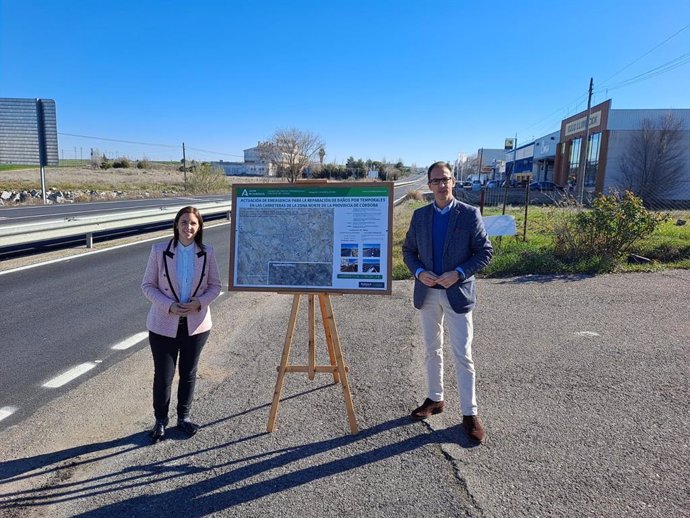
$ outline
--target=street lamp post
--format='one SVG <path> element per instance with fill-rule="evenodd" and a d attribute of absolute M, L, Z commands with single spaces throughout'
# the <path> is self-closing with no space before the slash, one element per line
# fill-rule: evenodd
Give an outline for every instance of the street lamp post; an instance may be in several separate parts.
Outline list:
<path fill-rule="evenodd" d="M 318 152 L 320 163 L 321 172 L 320 170 L 320 176 L 322 175 L 323 163 L 324 158 L 326 153 L 323 147 L 321 147 Z M 329 174 L 329 180 L 330 178 L 330 172 Z"/>

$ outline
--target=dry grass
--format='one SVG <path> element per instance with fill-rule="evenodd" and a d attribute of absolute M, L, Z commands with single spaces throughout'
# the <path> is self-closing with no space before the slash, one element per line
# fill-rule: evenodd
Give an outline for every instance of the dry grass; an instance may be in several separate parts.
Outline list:
<path fill-rule="evenodd" d="M 394 280 L 411 279 L 411 274 L 403 262 L 401 247 L 408 229 L 413 211 L 429 202 L 422 200 L 416 200 L 411 196 L 411 201 L 407 201 L 395 207 L 393 214 L 393 258 L 392 256 L 393 268 L 392 275 Z"/>
<path fill-rule="evenodd" d="M 174 195 L 185 191 L 185 176 L 177 164 L 152 163 L 152 167 L 145 169 L 130 168 L 126 169 L 117 169 L 111 168 L 106 170 L 96 169 L 87 166 L 65 167 L 45 167 L 46 188 L 61 191 L 95 191 L 99 192 L 112 191 L 124 192 L 122 197 L 139 197 L 145 194 L 150 196 L 165 195 Z M 0 191 L 40 190 L 40 169 L 35 168 L 0 171 Z M 276 181 L 284 181 L 280 179 L 272 179 L 253 177 L 227 177 L 227 184 L 220 193 L 226 193 L 232 183 L 242 183 Z M 188 172 L 186 179 L 190 182 L 192 173 Z"/>
<path fill-rule="evenodd" d="M 111 169 L 103 170 L 86 167 L 45 167 L 46 187 L 61 190 L 88 189 L 93 188 L 97 190 L 121 190 L 128 187 L 169 186 L 184 186 L 184 175 L 172 165 L 158 165 L 154 168 L 148 169 Z M 0 172 L 0 188 L 5 190 L 40 189 L 40 169 L 36 168 L 5 171 Z"/>

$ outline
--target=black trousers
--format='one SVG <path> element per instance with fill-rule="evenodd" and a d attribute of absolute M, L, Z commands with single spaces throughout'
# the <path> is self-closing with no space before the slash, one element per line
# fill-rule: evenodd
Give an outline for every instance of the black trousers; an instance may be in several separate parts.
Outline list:
<path fill-rule="evenodd" d="M 182 320 L 178 328 L 177 336 L 173 338 L 160 335 L 149 331 L 149 340 L 154 363 L 153 402 L 154 413 L 156 420 L 165 420 L 168 416 L 171 394 L 171 388 L 179 355 L 179 377 L 177 397 L 177 412 L 178 420 L 189 417 L 196 379 L 198 363 L 201 352 L 208 338 L 210 331 L 191 336 L 188 335 L 186 320 Z"/>

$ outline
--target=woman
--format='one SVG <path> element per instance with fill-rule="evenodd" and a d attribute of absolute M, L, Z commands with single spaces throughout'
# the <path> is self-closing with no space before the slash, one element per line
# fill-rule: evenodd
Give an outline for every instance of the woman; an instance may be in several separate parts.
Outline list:
<path fill-rule="evenodd" d="M 221 283 L 214 251 L 211 245 L 203 245 L 203 219 L 196 207 L 186 206 L 178 212 L 174 221 L 174 237 L 167 242 L 153 245 L 142 284 L 142 289 L 146 297 L 152 304 L 147 319 L 147 326 L 154 365 L 153 402 L 155 421 L 151 436 L 154 443 L 164 439 L 171 394 L 171 387 L 179 355 L 179 378 L 177 398 L 177 425 L 189 438 L 198 431 L 199 426 L 189 420 L 190 410 L 195 384 L 198 363 L 201 351 L 208 338 L 212 324 L 209 305 L 221 292 Z"/>

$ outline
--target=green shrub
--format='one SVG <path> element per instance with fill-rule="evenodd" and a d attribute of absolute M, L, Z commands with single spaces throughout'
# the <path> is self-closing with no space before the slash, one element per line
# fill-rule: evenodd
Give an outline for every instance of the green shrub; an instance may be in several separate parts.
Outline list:
<path fill-rule="evenodd" d="M 136 165 L 137 169 L 150 169 L 151 167 L 151 162 L 147 158 L 143 158 L 143 159 L 137 161 Z"/>
<path fill-rule="evenodd" d="M 584 260 L 592 261 L 605 269 L 611 268 L 630 248 L 635 242 L 651 235 L 666 217 L 649 211 L 644 207 L 641 199 L 627 191 L 622 195 L 615 193 L 597 196 L 592 203 L 592 209 L 568 213 L 554 227 L 554 250 L 556 257 L 569 263 L 574 263 Z"/>
<path fill-rule="evenodd" d="M 128 158 L 124 157 L 119 158 L 113 162 L 112 167 L 115 168 L 130 168 L 131 164 Z"/>
<path fill-rule="evenodd" d="M 106 170 L 112 167 L 112 164 L 105 155 L 103 155 L 100 162 L 99 167 L 102 169 Z"/>
<path fill-rule="evenodd" d="M 193 172 L 188 173 L 190 177 L 187 188 L 191 193 L 200 194 L 226 192 L 229 188 L 227 179 L 221 168 L 213 168 L 209 163 L 203 163 L 194 167 Z"/>
<path fill-rule="evenodd" d="M 682 243 L 669 240 L 658 242 L 650 242 L 634 252 L 654 260 L 665 262 L 671 262 L 680 261 L 686 259 L 690 259 L 690 243 L 686 242 Z"/>

